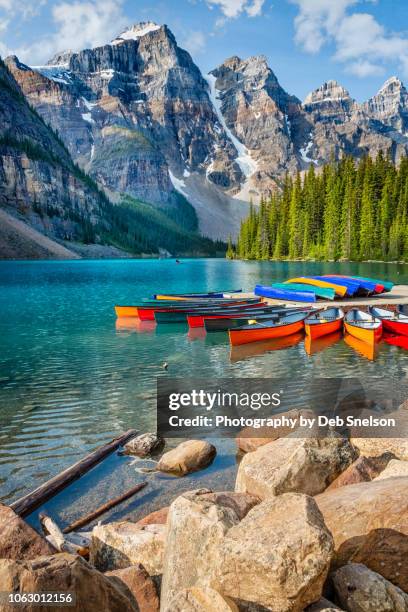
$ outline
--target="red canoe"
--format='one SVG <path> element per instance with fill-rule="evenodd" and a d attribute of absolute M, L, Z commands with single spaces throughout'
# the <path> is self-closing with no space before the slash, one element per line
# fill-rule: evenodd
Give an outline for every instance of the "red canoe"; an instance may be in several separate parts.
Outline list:
<path fill-rule="evenodd" d="M 378 319 L 382 321 L 385 331 L 392 333 L 397 335 L 408 336 L 408 316 L 401 313 L 379 308 L 373 306 L 369 308 L 370 313 Z"/>

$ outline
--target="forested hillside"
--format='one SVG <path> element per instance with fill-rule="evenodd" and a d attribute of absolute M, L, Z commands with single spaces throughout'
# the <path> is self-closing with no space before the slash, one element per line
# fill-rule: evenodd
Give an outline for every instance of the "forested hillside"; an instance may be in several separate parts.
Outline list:
<path fill-rule="evenodd" d="M 398 167 L 380 152 L 375 160 L 368 156 L 361 159 L 358 163 L 351 157 L 346 157 L 339 162 L 326 165 L 317 172 L 312 164 L 303 179 L 299 173 L 293 178 L 287 176 L 281 193 L 274 195 L 267 201 L 263 201 L 257 210 L 252 207 L 248 218 L 242 222 L 239 236 L 236 246 L 229 245 L 227 256 L 231 257 L 255 259 L 279 259 L 372 260 L 408 260 L 408 158 L 403 158 Z"/>

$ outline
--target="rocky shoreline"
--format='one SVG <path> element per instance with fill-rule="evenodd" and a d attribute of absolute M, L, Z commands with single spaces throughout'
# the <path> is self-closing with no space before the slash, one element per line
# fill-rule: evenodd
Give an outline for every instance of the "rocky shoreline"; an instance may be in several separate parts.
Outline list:
<path fill-rule="evenodd" d="M 39 534 L 7 506 L 0 506 L 0 592 L 68 592 L 76 594 L 70 609 L 91 611 L 193 612 L 232 611 L 253 612 L 327 612 L 342 610 L 348 612 L 408 612 L 408 439 L 341 438 L 334 433 L 326 438 L 273 437 L 255 438 L 245 434 L 236 440 L 238 451 L 242 454 L 234 491 L 192 490 L 177 496 L 170 505 L 150 514 L 138 521 L 100 522 L 92 530 L 61 540 L 52 522 L 46 537 Z M 204 441 L 190 440 L 163 454 L 164 442 L 152 434 L 143 434 L 126 445 L 125 452 L 144 457 L 156 453 L 158 470 L 181 476 L 208 466 L 216 454 L 215 447 Z M 45 610 L 46 606 L 24 603 L 19 606 L 24 610 Z M 12 610 L 15 606 L 2 601 L 0 611 Z M 64 606 L 54 605 L 53 610 L 63 610 Z"/>

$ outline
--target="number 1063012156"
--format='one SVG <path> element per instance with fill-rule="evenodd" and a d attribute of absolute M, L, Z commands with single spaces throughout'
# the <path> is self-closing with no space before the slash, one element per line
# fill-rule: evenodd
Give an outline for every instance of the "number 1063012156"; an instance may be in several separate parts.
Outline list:
<path fill-rule="evenodd" d="M 29 604 L 32 606 L 48 606 L 52 607 L 57 605 L 70 607 L 75 605 L 75 594 L 72 592 L 22 592 L 0 592 L 0 605 L 6 605 L 18 607 Z"/>

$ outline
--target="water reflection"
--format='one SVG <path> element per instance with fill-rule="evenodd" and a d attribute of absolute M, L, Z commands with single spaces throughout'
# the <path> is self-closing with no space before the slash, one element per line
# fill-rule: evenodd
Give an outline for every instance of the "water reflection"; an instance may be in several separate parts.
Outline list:
<path fill-rule="evenodd" d="M 346 333 L 344 337 L 345 343 L 364 357 L 370 361 L 374 361 L 378 357 L 379 351 L 379 343 L 367 343 L 360 339 L 355 337 L 350 334 Z"/>
<path fill-rule="evenodd" d="M 343 335 L 342 331 L 338 331 L 316 339 L 312 339 L 310 336 L 306 336 L 304 345 L 306 353 L 310 356 L 325 350 L 329 348 L 338 342 L 342 339 Z"/>

